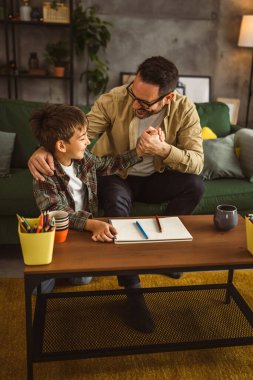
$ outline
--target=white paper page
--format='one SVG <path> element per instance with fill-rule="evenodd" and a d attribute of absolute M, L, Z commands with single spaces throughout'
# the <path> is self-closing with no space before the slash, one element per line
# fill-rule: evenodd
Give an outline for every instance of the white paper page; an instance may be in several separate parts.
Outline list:
<path fill-rule="evenodd" d="M 150 218 L 144 219 L 140 218 L 132 219 L 112 219 L 110 221 L 117 231 L 117 234 L 115 240 L 115 244 L 126 243 L 147 243 L 155 241 L 158 242 L 169 241 L 192 240 L 192 237 L 181 221 L 178 217 L 167 217 L 165 218 L 159 218 L 160 224 L 162 228 L 162 232 L 159 232 L 158 226 L 155 218 Z M 136 221 L 138 221 L 148 237 L 148 239 L 146 239 L 136 225 Z"/>

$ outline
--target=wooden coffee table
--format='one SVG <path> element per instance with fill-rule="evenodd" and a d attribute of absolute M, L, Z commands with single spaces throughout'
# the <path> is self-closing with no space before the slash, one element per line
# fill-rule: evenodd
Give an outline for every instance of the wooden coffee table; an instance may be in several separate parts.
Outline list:
<path fill-rule="evenodd" d="M 179 216 L 193 237 L 193 241 L 181 242 L 138 244 L 128 244 L 122 245 L 94 243 L 88 233 L 71 231 L 66 242 L 62 244 L 55 244 L 52 264 L 42 266 L 26 266 L 24 272 L 25 288 L 27 349 L 27 378 L 31 380 L 33 376 L 33 363 L 44 361 L 154 352 L 223 346 L 253 344 L 253 313 L 233 284 L 233 270 L 239 269 L 253 268 L 253 257 L 246 249 L 245 222 L 240 216 L 238 226 L 229 232 L 218 232 L 213 225 L 212 215 L 200 216 Z M 75 276 L 102 276 L 137 273 L 142 274 L 152 274 L 163 273 L 169 270 L 186 272 L 199 271 L 228 270 L 228 281 L 224 284 L 217 284 L 150 288 L 135 290 L 143 294 L 156 326 L 155 331 L 150 335 L 131 329 L 124 318 L 126 303 L 126 291 L 121 289 L 113 290 L 89 291 L 61 293 L 41 294 L 39 287 L 34 315 L 32 311 L 32 291 L 41 281 L 51 278 L 65 278 Z"/>

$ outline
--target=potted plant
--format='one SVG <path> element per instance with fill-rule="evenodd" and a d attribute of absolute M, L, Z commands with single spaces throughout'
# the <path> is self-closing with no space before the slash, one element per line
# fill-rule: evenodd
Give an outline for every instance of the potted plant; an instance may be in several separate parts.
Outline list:
<path fill-rule="evenodd" d="M 46 49 L 45 58 L 47 63 L 52 65 L 53 67 L 53 72 L 54 76 L 60 77 L 64 76 L 66 64 L 67 64 L 69 56 L 69 50 L 66 42 L 64 41 L 60 41 L 55 43 L 50 43 L 46 45 Z"/>
<path fill-rule="evenodd" d="M 85 75 L 86 81 L 86 97 L 87 105 L 89 105 L 90 92 L 97 96 L 100 93 L 105 91 L 108 80 L 108 67 L 106 62 L 101 59 L 98 55 L 101 49 L 105 50 L 110 39 L 110 33 L 108 27 L 110 27 L 111 23 L 101 20 L 97 15 L 96 7 L 92 6 L 83 9 L 82 5 L 79 4 L 73 12 L 72 22 L 73 28 L 73 36 L 76 54 L 80 57 L 85 56 L 85 62 L 86 66 L 84 71 L 80 74 L 80 79 L 81 81 Z"/>

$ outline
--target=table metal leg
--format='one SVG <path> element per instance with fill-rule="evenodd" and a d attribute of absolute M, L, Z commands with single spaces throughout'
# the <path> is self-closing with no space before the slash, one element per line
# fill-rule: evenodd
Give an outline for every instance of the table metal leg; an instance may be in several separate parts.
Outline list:
<path fill-rule="evenodd" d="M 32 339 L 33 341 L 32 332 L 32 292 L 34 288 L 34 286 L 33 281 L 25 277 L 24 281 L 25 291 L 25 304 L 26 326 L 26 339 L 27 361 L 27 380 L 33 380 L 33 370 L 32 351 Z"/>
<path fill-rule="evenodd" d="M 228 273 L 227 287 L 226 296 L 225 303 L 228 304 L 230 303 L 230 297 L 231 299 L 230 292 L 230 286 L 231 286 L 233 282 L 233 278 L 234 270 L 229 270 Z"/>

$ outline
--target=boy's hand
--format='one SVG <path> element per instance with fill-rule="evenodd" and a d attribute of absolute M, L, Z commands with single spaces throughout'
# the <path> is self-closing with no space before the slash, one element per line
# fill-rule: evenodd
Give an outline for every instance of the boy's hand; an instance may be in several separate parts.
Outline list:
<path fill-rule="evenodd" d="M 110 224 L 102 221 L 92 219 L 88 219 L 85 225 L 84 229 L 92 232 L 92 240 L 98 242 L 96 241 L 105 242 L 112 242 L 114 238 L 117 233 L 116 229 Z"/>
<path fill-rule="evenodd" d="M 30 171 L 32 175 L 36 180 L 39 180 L 44 181 L 43 173 L 45 175 L 52 176 L 54 173 L 54 165 L 53 156 L 47 151 L 42 147 L 40 147 L 40 148 L 36 150 L 30 158 L 28 162 L 28 166 Z"/>
<path fill-rule="evenodd" d="M 144 154 L 140 148 L 139 143 L 140 142 L 137 142 L 136 149 L 136 153 L 138 157 L 142 157 Z"/>

